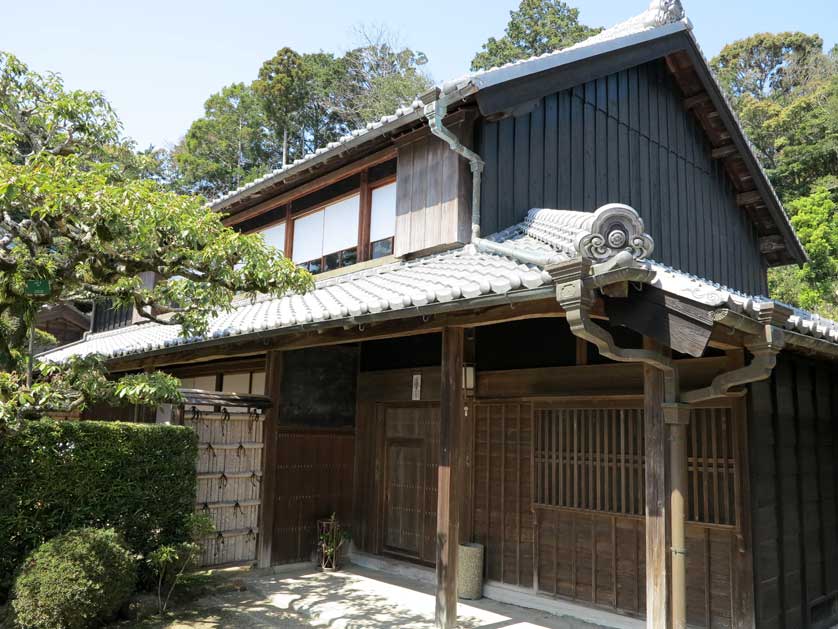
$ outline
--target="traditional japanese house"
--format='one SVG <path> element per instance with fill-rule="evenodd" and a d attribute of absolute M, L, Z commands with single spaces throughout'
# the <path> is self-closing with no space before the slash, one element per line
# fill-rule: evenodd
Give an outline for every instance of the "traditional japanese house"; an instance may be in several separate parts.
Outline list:
<path fill-rule="evenodd" d="M 836 455 L 838 324 L 765 298 L 769 267 L 805 262 L 806 255 L 704 58 L 678 0 L 655 0 L 644 13 L 567 49 L 445 82 L 406 107 L 213 202 L 235 229 L 259 233 L 317 276 L 309 294 L 241 302 L 214 321 L 206 338 L 180 338 L 178 328 L 143 321 L 130 312 L 97 313 L 85 339 L 46 355 L 56 361 L 74 354 L 101 353 L 116 372 L 159 367 L 183 377 L 186 388 L 268 396 L 272 405 L 262 417 L 225 415 L 238 426 L 222 448 L 206 447 L 206 480 L 233 491 L 207 507 L 254 504 L 250 524 L 220 525 L 220 539 L 262 566 L 310 559 L 316 519 L 333 513 L 350 527 L 356 553 L 436 566 L 439 627 L 454 626 L 457 542 L 485 544 L 485 594 L 524 605 L 581 605 L 611 613 L 624 625 L 646 618 L 647 627 L 822 627 L 838 622 L 838 545 L 836 541 Z"/>

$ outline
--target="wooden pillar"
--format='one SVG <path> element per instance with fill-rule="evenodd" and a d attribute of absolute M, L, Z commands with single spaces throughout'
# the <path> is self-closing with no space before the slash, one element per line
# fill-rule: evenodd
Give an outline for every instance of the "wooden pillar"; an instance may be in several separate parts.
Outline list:
<path fill-rule="evenodd" d="M 467 388 L 464 380 L 463 414 L 458 437 L 459 448 L 457 469 L 459 481 L 458 488 L 460 497 L 459 536 L 459 543 L 470 543 L 474 534 L 473 467 L 475 420 L 474 392 L 476 388 L 476 332 L 475 328 L 464 329 L 463 358 L 464 368 L 471 366 L 473 380 L 471 389 Z"/>
<path fill-rule="evenodd" d="M 459 435 L 463 412 L 463 351 L 464 333 L 462 328 L 451 328 L 445 327 L 442 336 L 442 355 L 440 405 L 440 428 L 438 474 L 437 535 L 436 558 L 436 593 L 435 626 L 439 629 L 452 629 L 456 626 L 457 610 L 457 560 L 459 532 L 459 477 L 457 470 L 460 451 L 459 444 Z"/>
<path fill-rule="evenodd" d="M 282 370 L 282 351 L 269 351 L 266 357 L 265 394 L 272 399 L 272 406 L 267 412 L 263 427 L 263 462 L 257 558 L 259 568 L 266 568 L 272 566 L 272 548 L 277 480 L 276 475 L 277 443 L 277 433 L 280 409 L 280 389 Z"/>
<path fill-rule="evenodd" d="M 368 179 L 368 171 L 363 171 L 360 176 L 359 211 L 357 260 L 359 262 L 368 261 L 370 254 L 371 203 L 371 191 Z"/>
<path fill-rule="evenodd" d="M 643 372 L 644 378 L 645 469 L 646 565 L 646 601 L 648 629 L 664 629 L 668 626 L 667 601 L 667 520 L 666 459 L 667 443 L 663 409 L 666 388 L 664 372 L 644 363 Z M 655 342 L 645 337 L 644 349 L 660 349 Z"/>

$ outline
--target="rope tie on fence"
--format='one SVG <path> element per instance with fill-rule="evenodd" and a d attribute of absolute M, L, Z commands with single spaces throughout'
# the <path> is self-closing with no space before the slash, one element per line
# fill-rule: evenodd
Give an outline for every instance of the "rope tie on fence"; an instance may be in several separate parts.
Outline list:
<path fill-rule="evenodd" d="M 202 511 L 206 513 L 208 513 L 210 509 L 208 502 L 204 502 L 202 506 Z"/>
<path fill-rule="evenodd" d="M 244 515 L 243 509 L 241 505 L 238 500 L 236 500 L 233 509 L 234 515 L 237 511 L 238 512 L 243 515 Z"/>
<path fill-rule="evenodd" d="M 219 477 L 219 489 L 221 489 L 225 488 L 228 482 L 228 478 L 224 472 L 222 472 Z"/>
<path fill-rule="evenodd" d="M 207 445 L 206 450 L 212 454 L 213 458 L 214 458 L 218 457 L 212 444 L 208 442 Z"/>
<path fill-rule="evenodd" d="M 257 487 L 258 483 L 260 480 L 255 471 L 252 471 L 250 478 L 251 483 L 253 487 Z"/>
<path fill-rule="evenodd" d="M 195 406 L 193 405 L 191 408 L 191 422 L 196 423 L 200 421 L 202 414 L 200 410 Z"/>
<path fill-rule="evenodd" d="M 248 427 L 248 433 L 253 435 L 255 425 L 257 418 L 257 416 L 253 409 L 249 409 L 248 416 L 249 420 Z"/>
<path fill-rule="evenodd" d="M 249 528 L 247 535 L 250 539 L 255 539 L 256 535 L 255 530 L 254 532 L 253 528 Z"/>
<path fill-rule="evenodd" d="M 218 555 L 220 551 L 220 546 L 225 543 L 224 534 L 220 531 L 216 535 L 216 544 L 214 550 L 214 555 Z"/>
<path fill-rule="evenodd" d="M 226 407 L 222 407 L 221 410 L 222 417 L 221 424 L 221 432 L 222 436 L 224 436 L 228 425 L 231 419 L 229 411 Z"/>
<path fill-rule="evenodd" d="M 245 449 L 244 445 L 241 441 L 236 451 L 237 452 L 237 456 L 240 458 L 245 455 Z"/>

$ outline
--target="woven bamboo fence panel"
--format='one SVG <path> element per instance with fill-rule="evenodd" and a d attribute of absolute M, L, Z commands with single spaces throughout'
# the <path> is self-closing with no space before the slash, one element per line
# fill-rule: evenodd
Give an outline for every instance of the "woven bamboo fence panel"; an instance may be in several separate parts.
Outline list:
<path fill-rule="evenodd" d="M 210 516 L 217 530 L 213 536 L 205 540 L 202 566 L 213 566 L 254 561 L 256 557 L 262 471 L 263 441 L 263 414 L 226 412 L 217 412 L 187 410 L 184 414 L 184 425 L 191 427 L 199 434 L 199 454 L 197 466 L 197 510 Z"/>

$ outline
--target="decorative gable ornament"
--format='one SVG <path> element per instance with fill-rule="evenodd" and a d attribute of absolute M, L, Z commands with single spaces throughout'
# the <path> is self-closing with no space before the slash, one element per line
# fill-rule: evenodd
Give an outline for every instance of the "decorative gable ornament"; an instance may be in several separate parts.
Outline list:
<path fill-rule="evenodd" d="M 628 251 L 635 260 L 643 260 L 651 256 L 654 246 L 653 240 L 644 230 L 644 223 L 636 211 L 628 205 L 614 203 L 601 206 L 594 214 L 588 229 L 589 233 L 580 235 L 576 241 L 576 249 L 581 257 L 594 263 L 607 261 L 623 251 Z"/>
<path fill-rule="evenodd" d="M 643 220 L 633 208 L 624 204 L 612 203 L 602 206 L 594 212 L 547 209 L 531 209 L 521 227 L 526 235 L 545 244 L 571 258 L 579 257 L 592 264 L 605 262 L 625 252 L 636 261 L 642 261 L 650 257 L 654 249 L 654 241 L 645 231 Z"/>

